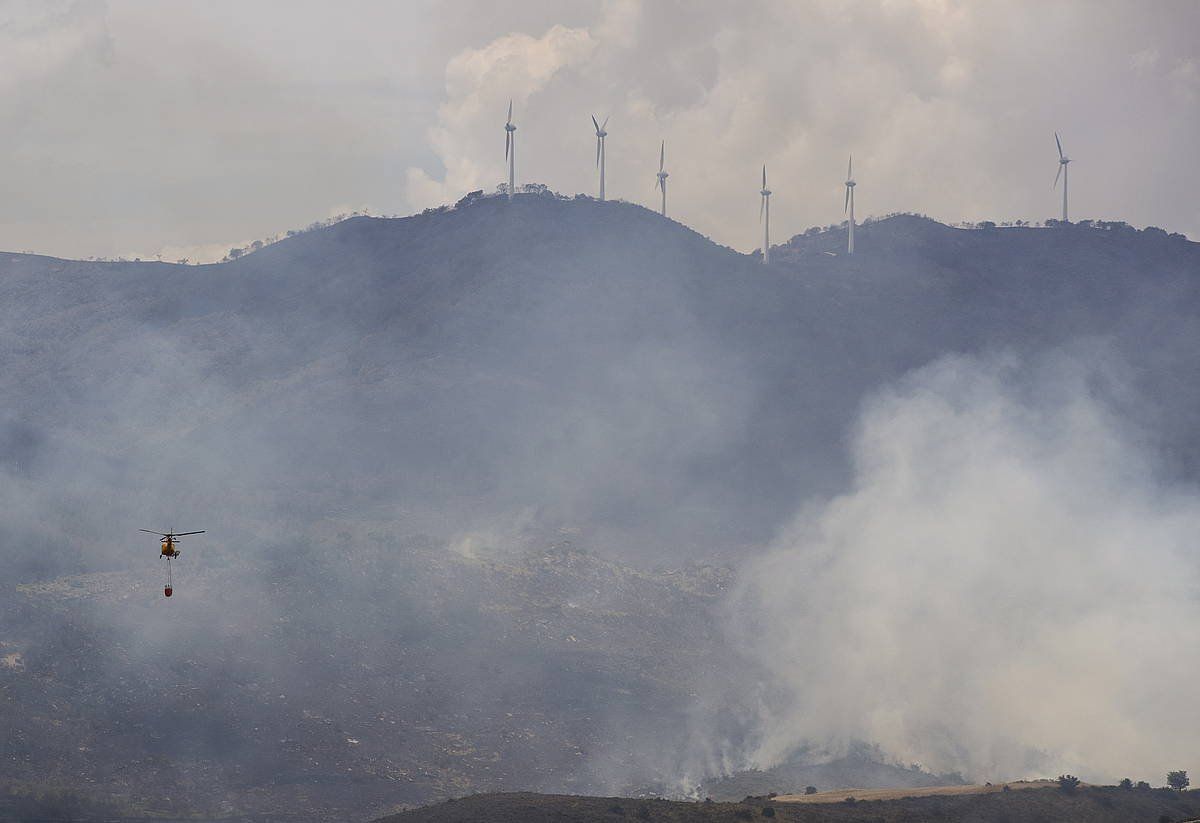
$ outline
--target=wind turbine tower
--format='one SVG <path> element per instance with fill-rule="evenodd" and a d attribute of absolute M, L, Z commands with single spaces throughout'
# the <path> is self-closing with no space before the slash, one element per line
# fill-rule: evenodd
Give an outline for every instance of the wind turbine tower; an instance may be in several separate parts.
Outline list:
<path fill-rule="evenodd" d="M 1064 153 L 1059 136 L 1056 131 L 1055 136 L 1060 157 L 1058 172 L 1055 179 L 1055 188 L 1060 176 L 1062 177 L 1063 189 L 1062 222 L 1068 222 L 1068 171 L 1067 166 L 1071 161 Z"/>
<path fill-rule="evenodd" d="M 665 158 L 665 141 L 663 141 L 660 151 L 660 168 L 657 177 L 657 187 L 661 189 L 662 199 L 661 213 L 665 218 L 666 214 L 666 203 L 667 179 L 670 175 L 664 170 Z"/>
<path fill-rule="evenodd" d="M 508 199 L 512 200 L 515 190 L 515 135 L 516 127 L 512 122 L 512 102 L 511 98 L 508 110 L 508 115 L 505 127 L 506 133 L 506 159 L 509 165 L 508 186 Z"/>
<path fill-rule="evenodd" d="M 595 128 L 595 132 L 597 140 L 596 155 L 596 162 L 599 169 L 599 200 L 605 201 L 605 139 L 607 135 L 606 127 L 608 120 L 607 116 L 603 124 L 598 123 L 594 115 L 592 117 Z"/>
<path fill-rule="evenodd" d="M 852 175 L 852 156 L 851 154 L 848 167 L 847 178 L 845 183 L 846 191 L 846 195 L 844 207 L 844 211 L 848 211 L 848 254 L 852 255 L 855 249 L 854 242 L 855 225 L 854 204 L 854 188 L 856 185 Z"/>
<path fill-rule="evenodd" d="M 764 229 L 763 258 L 763 264 L 769 263 L 769 256 L 770 244 L 769 235 L 770 213 L 769 209 L 770 197 L 772 193 L 767 187 L 766 171 L 764 164 L 762 174 L 762 189 L 760 193 L 762 198 L 760 202 L 760 221 L 763 221 L 765 214 Z"/>

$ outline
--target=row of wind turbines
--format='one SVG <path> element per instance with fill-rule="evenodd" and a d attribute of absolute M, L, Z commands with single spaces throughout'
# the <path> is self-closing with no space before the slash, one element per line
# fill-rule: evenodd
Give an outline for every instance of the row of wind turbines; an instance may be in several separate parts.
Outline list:
<path fill-rule="evenodd" d="M 596 140 L 596 164 L 599 174 L 599 200 L 605 201 L 606 142 L 608 117 L 601 122 L 592 114 Z M 855 251 L 855 225 L 854 194 L 856 183 L 853 177 L 853 159 L 851 154 L 849 158 L 845 188 L 844 213 L 848 214 L 848 236 L 847 253 L 853 255 Z M 772 192 L 767 185 L 767 174 L 765 163 L 762 168 L 762 183 L 759 219 L 764 229 L 762 254 L 764 265 L 770 261 L 770 199 Z M 515 132 L 517 128 L 513 121 L 513 105 L 510 99 L 507 119 L 505 124 L 506 140 L 505 153 L 508 164 L 508 181 L 507 196 L 511 200 L 515 193 Z M 1055 136 L 1059 157 L 1059 164 L 1054 183 L 1056 189 L 1060 176 L 1063 184 L 1062 221 L 1068 222 L 1068 182 L 1067 167 L 1071 160 L 1064 154 L 1060 137 L 1056 131 Z M 670 175 L 665 169 L 665 140 L 660 144 L 660 163 L 655 185 L 661 192 L 661 215 L 667 217 L 667 179 Z"/>
<path fill-rule="evenodd" d="M 770 255 L 770 199 L 772 192 L 767 186 L 766 164 L 762 168 L 762 183 L 759 220 L 764 224 L 763 260 L 764 264 L 769 263 Z M 856 185 L 852 172 L 852 153 L 849 158 L 847 177 L 845 182 L 846 194 L 844 206 L 844 212 L 848 214 L 848 242 L 847 253 L 853 255 L 855 248 L 854 236 L 855 228 L 854 203 L 854 189 Z M 665 215 L 665 190 L 663 214 Z"/>

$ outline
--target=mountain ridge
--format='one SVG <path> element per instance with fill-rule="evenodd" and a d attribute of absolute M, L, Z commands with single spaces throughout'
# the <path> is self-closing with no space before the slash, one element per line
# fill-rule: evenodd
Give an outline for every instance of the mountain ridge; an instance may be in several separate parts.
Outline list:
<path fill-rule="evenodd" d="M 0 657 L 18 653 L 21 666 L 0 666 L 0 720 L 25 780 L 68 781 L 136 795 L 148 805 L 166 795 L 270 813 L 300 789 L 325 813 L 361 813 L 478 790 L 615 791 L 638 786 L 679 793 L 726 772 L 780 765 L 751 760 L 769 673 L 724 636 L 726 595 L 740 565 L 762 554 L 808 503 L 842 495 L 854 481 L 853 433 L 864 404 L 934 362 L 1008 357 L 1014 381 L 1051 356 L 1091 367 L 1088 389 L 1138 432 L 1172 478 L 1200 478 L 1200 245 L 1152 233 L 1070 226 L 962 230 L 911 217 L 862 224 L 855 257 L 825 255 L 840 242 L 837 230 L 792 238 L 767 267 L 638 206 L 529 196 L 396 220 L 358 218 L 291 238 L 226 264 L 92 263 L 0 254 L 0 393 L 0 488 L 9 504 L 0 531 L 8 588 L 0 603 Z M 138 543 L 138 527 L 208 529 L 185 545 L 170 602 L 161 597 L 156 542 Z M 103 756 L 67 747 L 61 720 L 95 731 Z M 489 686 L 521 706 L 501 712 Z"/>

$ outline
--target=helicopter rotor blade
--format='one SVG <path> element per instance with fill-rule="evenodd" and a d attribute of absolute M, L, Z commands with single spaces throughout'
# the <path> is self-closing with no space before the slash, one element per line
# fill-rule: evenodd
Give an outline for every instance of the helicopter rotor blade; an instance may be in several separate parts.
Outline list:
<path fill-rule="evenodd" d="M 198 531 L 188 532 L 182 533 L 178 533 L 173 536 L 177 536 L 175 537 L 183 536 L 199 534 L 205 533 L 207 530 L 202 530 Z"/>
<path fill-rule="evenodd" d="M 139 529 L 139 531 L 158 535 L 166 537 L 165 536 L 170 533 L 165 533 L 158 531 L 143 529 Z"/>

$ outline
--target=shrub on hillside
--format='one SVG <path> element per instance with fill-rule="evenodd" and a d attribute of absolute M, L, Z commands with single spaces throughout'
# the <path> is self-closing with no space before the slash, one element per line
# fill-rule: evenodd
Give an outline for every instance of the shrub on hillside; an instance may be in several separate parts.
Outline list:
<path fill-rule="evenodd" d="M 1138 790 L 1150 790 L 1151 788 L 1150 784 L 1145 781 L 1137 781 L 1135 788 Z"/>
<path fill-rule="evenodd" d="M 804 794 L 809 795 L 816 794 L 818 790 L 815 786 L 805 786 Z"/>
<path fill-rule="evenodd" d="M 1125 790 L 1129 790 L 1133 788 L 1133 784 L 1130 778 L 1123 778 L 1118 785 L 1118 787 Z"/>
<path fill-rule="evenodd" d="M 1059 789 L 1066 793 L 1074 793 L 1078 788 L 1080 782 L 1078 778 L 1072 775 L 1063 775 L 1058 776 Z"/>

